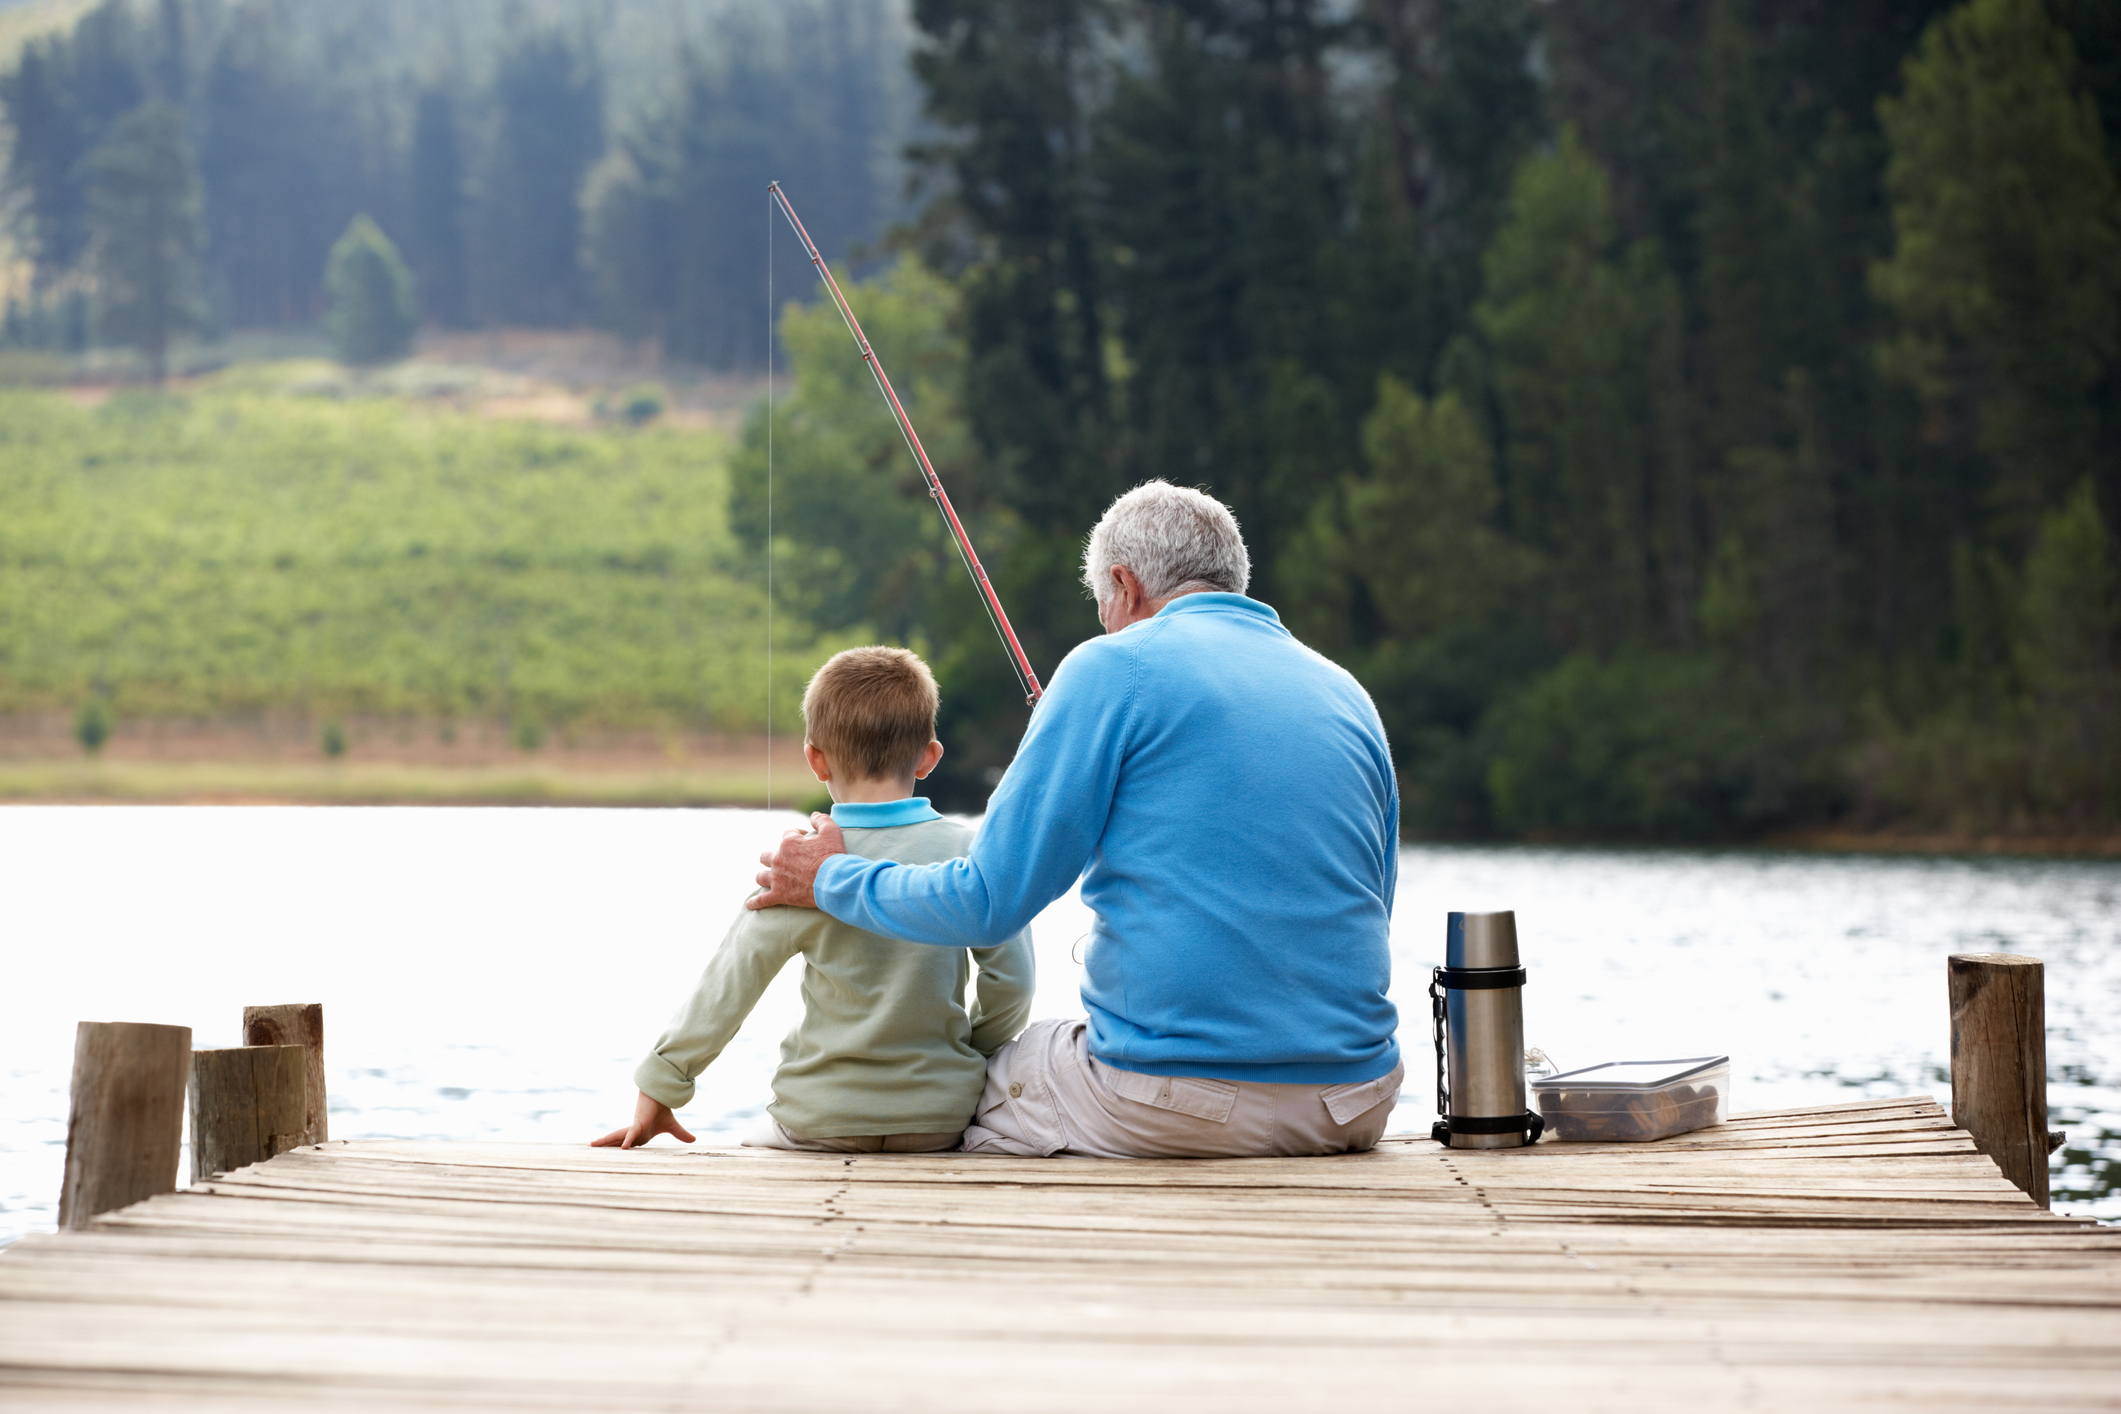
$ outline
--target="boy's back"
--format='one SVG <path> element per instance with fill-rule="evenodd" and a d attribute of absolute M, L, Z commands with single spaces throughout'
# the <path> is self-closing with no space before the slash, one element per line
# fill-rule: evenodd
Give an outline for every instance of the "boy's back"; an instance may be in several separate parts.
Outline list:
<path fill-rule="evenodd" d="M 1030 1010 L 1034 971 L 1029 930 L 999 946 L 971 951 L 900 942 L 837 921 L 815 909 L 774 908 L 740 912 L 691 998 L 635 1072 L 639 1090 L 674 1109 L 691 1101 L 694 1077 L 719 1054 L 780 967 L 799 953 L 804 958 L 802 1019 L 784 1040 L 769 1113 L 790 1133 L 809 1139 L 957 1132 L 969 1123 L 984 1083 L 986 1057 L 1019 1032 Z M 924 799 L 910 798 L 882 804 L 839 804 L 832 809 L 849 851 L 867 858 L 914 864 L 943 862 L 968 852 L 973 832 L 938 816 Z M 980 967 L 975 1003 L 968 1017 L 962 1001 L 974 959 Z"/>

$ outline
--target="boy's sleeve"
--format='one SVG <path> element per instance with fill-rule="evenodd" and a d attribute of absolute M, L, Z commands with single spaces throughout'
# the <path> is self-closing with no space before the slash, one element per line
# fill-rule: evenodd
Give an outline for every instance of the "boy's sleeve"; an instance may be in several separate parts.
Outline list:
<path fill-rule="evenodd" d="M 814 912 L 790 908 L 772 908 L 756 911 L 742 910 L 708 963 L 693 993 L 637 1068 L 634 1077 L 638 1090 L 674 1109 L 689 1103 L 695 1091 L 694 1080 L 722 1051 L 786 960 L 801 951 Z"/>
<path fill-rule="evenodd" d="M 1021 1032 L 1029 1017 L 1035 988 L 1035 959 L 1031 930 L 1027 928 L 1010 941 L 997 946 L 972 950 L 972 957 L 979 968 L 972 1014 L 971 1044 L 982 1056 L 990 1056 Z"/>

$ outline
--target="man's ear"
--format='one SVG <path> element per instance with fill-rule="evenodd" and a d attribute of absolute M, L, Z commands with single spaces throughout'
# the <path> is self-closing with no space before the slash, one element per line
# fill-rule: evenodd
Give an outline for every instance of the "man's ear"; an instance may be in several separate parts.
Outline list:
<path fill-rule="evenodd" d="M 832 770 L 830 760 L 823 751 L 806 741 L 803 748 L 806 760 L 816 779 L 828 783 L 832 780 Z"/>
<path fill-rule="evenodd" d="M 915 780 L 925 779 L 934 769 L 944 755 L 945 749 L 940 740 L 931 740 L 924 749 L 915 766 L 914 775 Z"/>

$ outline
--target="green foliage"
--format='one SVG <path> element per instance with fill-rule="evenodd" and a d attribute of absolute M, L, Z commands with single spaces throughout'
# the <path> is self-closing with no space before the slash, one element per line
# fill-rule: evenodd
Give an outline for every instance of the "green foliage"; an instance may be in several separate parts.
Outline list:
<path fill-rule="evenodd" d="M 545 738 L 545 729 L 543 724 L 535 718 L 526 716 L 516 719 L 511 731 L 511 742 L 519 750 L 529 754 L 542 748 Z"/>
<path fill-rule="evenodd" d="M 89 756 L 96 757 L 112 735 L 113 726 L 108 708 L 100 698 L 92 698 L 76 712 L 73 723 L 73 736 Z"/>
<path fill-rule="evenodd" d="M 1510 529 L 1552 557 L 1556 579 L 1551 611 L 1562 642 L 1604 651 L 1643 639 L 1658 607 L 1651 541 L 1662 481 L 1654 437 L 1662 419 L 1659 354 L 1673 355 L 1668 328 L 1676 317 L 1668 276 L 1654 247 L 1619 251 L 1609 179 L 1571 130 L 1565 129 L 1551 152 L 1526 159 L 1513 184 L 1506 214 L 1485 259 L 1486 291 L 1473 315 L 1487 342 L 1505 433 Z"/>
<path fill-rule="evenodd" d="M 1497 706 L 1483 726 L 1496 823 L 1510 833 L 1557 838 L 1706 838 L 1752 832 L 1826 814 L 1838 802 L 1831 782 L 1820 777 L 1818 743 L 1803 739 L 1804 724 L 1760 703 L 1734 700 L 1719 680 L 1713 660 L 1698 655 L 1626 654 L 1603 662 L 1580 654 Z"/>
<path fill-rule="evenodd" d="M 88 157 L 90 260 L 96 279 L 99 329 L 106 340 L 136 348 L 146 357 L 154 382 L 163 381 L 171 339 L 191 326 L 195 312 L 195 262 L 198 239 L 198 185 L 182 113 L 168 103 L 145 104 L 116 123 L 108 140 Z"/>
<path fill-rule="evenodd" d="M 889 408 L 833 304 L 785 307 L 779 333 L 789 353 L 793 384 L 774 409 L 773 535 L 781 561 L 778 597 L 806 619 L 830 631 L 869 625 L 890 640 L 907 643 L 936 633 L 932 610 L 946 583 L 951 596 L 966 590 L 949 537 Z M 982 513 L 987 482 L 974 460 L 962 409 L 965 350 L 953 327 L 960 308 L 956 290 L 909 258 L 873 280 L 845 282 L 844 289 L 950 495 L 984 552 L 999 548 L 987 533 L 993 525 Z M 761 557 L 767 541 L 766 422 L 762 405 L 749 421 L 733 467 L 732 524 Z"/>
<path fill-rule="evenodd" d="M 342 723 L 334 719 L 326 722 L 320 730 L 319 741 L 319 748 L 326 757 L 335 759 L 345 755 L 349 744 L 347 734 Z"/>
<path fill-rule="evenodd" d="M 2089 481 L 2080 485 L 2064 508 L 2045 519 L 2026 565 L 2017 650 L 2019 672 L 2033 712 L 2031 787 L 2035 804 L 2045 812 L 2082 823 L 2102 823 L 2113 818 L 2121 798 L 2121 760 L 2117 760 L 2117 709 L 2117 651 L 2121 651 L 2121 562 Z"/>
<path fill-rule="evenodd" d="M 904 124 L 903 80 L 888 60 L 895 47 L 895 16 L 883 3 L 750 7 L 720 47 L 685 45 L 674 95 L 639 112 L 592 172 L 582 199 L 588 221 L 585 254 L 604 319 L 630 337 L 656 339 L 671 357 L 718 366 L 758 367 L 769 352 L 758 283 L 762 242 L 771 241 L 773 276 L 783 298 L 813 289 L 817 277 L 776 212 L 771 233 L 760 229 L 767 182 L 784 178 L 807 229 L 828 258 L 840 258 L 853 238 L 875 232 L 892 209 L 883 138 Z M 738 192 L 762 198 L 758 205 L 731 197 Z"/>
<path fill-rule="evenodd" d="M 327 252 L 357 212 L 374 212 L 399 238 L 426 313 L 440 323 L 570 326 L 596 314 L 589 273 L 643 274 L 652 283 L 640 304 L 606 312 L 628 332 L 658 336 L 672 355 L 730 366 L 755 366 L 766 349 L 754 279 L 760 208 L 730 197 L 783 175 L 811 187 L 811 229 L 830 257 L 877 236 L 895 211 L 900 147 L 911 117 L 904 97 L 907 24 L 894 0 L 787 0 L 767 6 L 688 0 L 611 4 L 604 0 L 451 0 L 367 0 L 354 6 L 173 0 L 100 0 L 61 32 L 0 58 L 0 117 L 7 129 L 7 209 L 44 284 L 82 275 L 89 234 L 86 156 L 149 97 L 180 107 L 195 144 L 203 193 L 204 273 L 213 327 L 311 328 L 325 309 Z M 584 180 L 594 166 L 638 135 L 660 143 L 666 131 L 680 140 L 681 189 L 661 204 L 652 247 L 627 250 L 621 267 L 584 235 Z M 809 272 L 784 250 L 784 274 L 793 289 Z M 681 122 L 667 122 L 673 93 L 690 86 Z M 656 328 L 628 322 L 645 311 Z"/>
<path fill-rule="evenodd" d="M 364 214 L 355 217 L 332 249 L 325 282 L 332 302 L 324 322 L 339 360 L 350 365 L 372 365 L 395 361 L 409 354 L 418 325 L 412 276 L 385 233 Z"/>
<path fill-rule="evenodd" d="M 107 681 L 112 709 L 131 717 L 244 715 L 288 706 L 319 719 L 357 715 L 756 730 L 765 700 L 763 604 L 727 528 L 724 445 L 715 438 L 652 427 L 622 434 L 574 432 L 379 401 L 331 402 L 208 390 L 186 399 L 117 400 L 92 413 L 48 393 L 0 392 L 0 711 L 47 711 L 84 700 Z M 818 640 L 792 614 L 776 616 L 775 729 L 791 730 L 804 677 L 845 638 Z"/>
<path fill-rule="evenodd" d="M 1894 252 L 1871 271 L 1875 294 L 1898 318 L 1900 329 L 1881 351 L 1884 369 L 1917 392 L 1925 410 L 1925 436 L 1935 444 L 1979 449 L 1995 457 L 2001 472 L 1988 496 L 2010 538 L 2026 541 L 2041 512 L 2091 466 L 2097 421 L 2091 394 L 2116 352 L 2121 320 L 2121 193 L 2108 162 L 2095 105 L 2074 87 L 2070 43 L 2048 20 L 2041 0 L 1971 0 L 1929 27 L 1904 69 L 1904 92 L 1879 101 L 1880 118 L 1893 147 L 1884 180 L 1892 201 Z"/>
<path fill-rule="evenodd" d="M 1476 423 L 1453 392 L 1426 401 L 1389 375 L 1380 382 L 1376 407 L 1362 427 L 1368 478 L 1348 481 L 1344 493 L 1348 568 L 1360 579 L 1393 639 L 1418 643 L 1461 624 L 1498 625 L 1518 612 L 1519 601 L 1537 584 L 1538 557 L 1500 532 L 1494 458 Z"/>

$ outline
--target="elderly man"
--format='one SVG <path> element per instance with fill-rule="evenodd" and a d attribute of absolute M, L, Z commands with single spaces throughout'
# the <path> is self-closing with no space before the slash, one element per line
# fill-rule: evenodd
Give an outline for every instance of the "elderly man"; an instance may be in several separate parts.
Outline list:
<path fill-rule="evenodd" d="M 1039 1022 L 996 1054 L 964 1149 L 977 1153 L 1159 1157 L 1313 1155 L 1369 1149 L 1382 1133 L 1401 1081 L 1387 937 L 1396 877 L 1397 795 L 1385 735 L 1372 702 L 1350 675 L 1293 639 L 1269 606 L 1244 596 L 1251 565 L 1228 508 L 1201 493 L 1153 480 L 1116 500 L 1088 540 L 1084 572 L 1107 636 L 1077 646 L 1053 676 L 967 858 L 921 867 L 847 855 L 826 816 L 767 856 L 752 908 L 797 903 L 890 937 L 953 947 L 983 947 L 1011 937 L 1076 881 L 1096 920 L 1082 992 L 1088 1021 Z"/>

